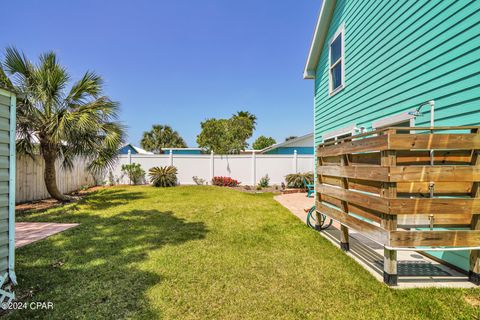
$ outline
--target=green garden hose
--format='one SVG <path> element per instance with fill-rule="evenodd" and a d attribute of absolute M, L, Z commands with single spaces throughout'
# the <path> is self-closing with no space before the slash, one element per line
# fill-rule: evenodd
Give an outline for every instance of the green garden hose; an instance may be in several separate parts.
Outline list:
<path fill-rule="evenodd" d="M 332 225 L 333 221 L 332 219 L 328 219 L 326 215 L 322 214 L 320 215 L 321 219 L 320 223 L 317 224 L 316 206 L 312 206 L 309 210 L 307 215 L 306 222 L 308 226 L 318 231 L 323 230 L 328 228 Z M 326 224 L 327 219 L 330 220 Z"/>

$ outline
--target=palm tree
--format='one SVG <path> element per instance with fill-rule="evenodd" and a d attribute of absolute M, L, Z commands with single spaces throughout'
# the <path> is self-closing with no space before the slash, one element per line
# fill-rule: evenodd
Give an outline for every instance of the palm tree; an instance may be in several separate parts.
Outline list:
<path fill-rule="evenodd" d="M 153 125 L 151 130 L 143 133 L 143 136 L 141 142 L 141 147 L 146 150 L 157 153 L 161 153 L 163 148 L 186 148 L 187 146 L 184 140 L 177 131 L 173 130 L 171 126 L 165 125 L 160 125 L 156 124 L 158 125 Z"/>
<path fill-rule="evenodd" d="M 118 104 L 103 94 L 103 79 L 93 72 L 86 72 L 81 79 L 69 87 L 70 77 L 65 67 L 60 64 L 55 53 L 50 52 L 40 55 L 39 63 L 35 64 L 28 60 L 25 54 L 14 48 L 7 48 L 3 64 L 3 68 L 0 72 L 0 84 L 16 92 L 18 97 L 17 106 L 17 153 L 31 155 L 40 153 L 45 162 L 44 179 L 47 190 L 52 197 L 61 201 L 67 201 L 72 198 L 62 194 L 57 186 L 55 163 L 60 160 L 64 169 L 71 169 L 75 158 L 81 156 L 89 161 L 88 169 L 95 174 L 102 172 L 105 168 L 113 166 L 118 150 L 124 140 L 124 127 L 116 121 Z"/>

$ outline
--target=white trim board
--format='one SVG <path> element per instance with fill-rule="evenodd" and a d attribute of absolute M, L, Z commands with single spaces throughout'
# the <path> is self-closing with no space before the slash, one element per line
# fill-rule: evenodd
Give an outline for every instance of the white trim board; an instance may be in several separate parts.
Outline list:
<path fill-rule="evenodd" d="M 340 128 L 327 132 L 323 134 L 322 135 L 323 140 L 331 139 L 336 137 L 344 135 L 350 133 L 355 136 L 355 132 L 358 128 L 357 129 L 356 124 L 352 124 L 345 127 Z"/>
<path fill-rule="evenodd" d="M 383 118 L 376 121 L 372 122 L 372 126 L 373 130 L 386 127 L 409 121 L 410 122 L 410 126 L 414 126 L 414 123 L 415 115 L 409 112 L 405 112 Z"/>

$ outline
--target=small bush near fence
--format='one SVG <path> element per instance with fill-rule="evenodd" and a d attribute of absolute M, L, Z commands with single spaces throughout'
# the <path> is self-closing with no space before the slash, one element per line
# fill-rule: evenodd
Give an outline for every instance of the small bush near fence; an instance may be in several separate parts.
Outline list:
<path fill-rule="evenodd" d="M 266 175 L 261 178 L 259 182 L 259 186 L 262 188 L 267 188 L 269 185 L 270 179 L 267 173 Z"/>
<path fill-rule="evenodd" d="M 193 176 L 192 179 L 195 183 L 197 185 L 204 185 L 206 181 L 204 179 L 200 178 L 197 176 Z"/>
<path fill-rule="evenodd" d="M 165 166 L 163 167 L 154 167 L 149 170 L 150 180 L 155 187 L 174 187 L 177 183 L 177 168 L 173 166 Z"/>
<path fill-rule="evenodd" d="M 307 172 L 305 173 L 300 173 L 290 174 L 285 177 L 286 182 L 288 188 L 305 188 L 304 182 L 304 178 L 306 180 L 308 184 L 314 183 L 313 182 L 314 177 L 312 172 Z"/>
<path fill-rule="evenodd" d="M 142 169 L 140 164 L 136 163 L 131 163 L 133 164 L 123 164 L 121 168 L 122 174 L 127 175 L 130 181 L 130 183 L 135 185 L 143 182 L 145 178 L 145 171 Z"/>
<path fill-rule="evenodd" d="M 217 177 L 213 177 L 212 181 L 212 185 L 218 186 L 235 187 L 239 185 L 240 183 L 239 181 L 229 177 L 215 176 Z"/>

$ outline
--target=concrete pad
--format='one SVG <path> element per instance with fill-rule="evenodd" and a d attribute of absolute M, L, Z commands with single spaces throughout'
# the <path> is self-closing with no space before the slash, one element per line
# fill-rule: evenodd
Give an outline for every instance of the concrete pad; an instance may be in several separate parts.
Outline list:
<path fill-rule="evenodd" d="M 18 248 L 39 240 L 43 239 L 47 237 L 58 233 L 73 227 L 78 226 L 78 224 L 67 224 L 53 223 L 31 222 L 17 222 L 15 225 L 15 247 Z"/>
<path fill-rule="evenodd" d="M 392 288 L 438 287 L 463 288 L 474 288 L 478 286 L 468 281 L 468 276 L 449 267 L 420 254 L 420 252 L 408 250 L 409 251 L 397 251 L 398 267 L 398 286 Z M 383 282 L 383 246 L 365 237 L 357 232 L 350 230 L 350 251 L 346 253 L 372 274 L 378 281 Z M 306 223 L 307 212 L 304 211 L 314 205 L 314 198 L 306 198 L 306 193 L 300 194 L 285 194 L 276 196 L 273 198 L 288 209 L 301 220 Z M 321 232 L 321 235 L 340 248 L 340 225 L 335 221 L 330 228 Z"/>

